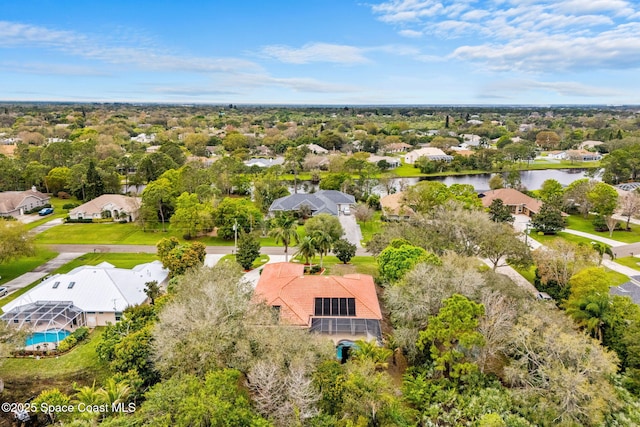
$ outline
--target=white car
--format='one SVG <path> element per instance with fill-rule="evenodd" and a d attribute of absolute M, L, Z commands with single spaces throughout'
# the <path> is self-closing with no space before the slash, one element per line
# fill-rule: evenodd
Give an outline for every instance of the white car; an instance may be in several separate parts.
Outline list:
<path fill-rule="evenodd" d="M 9 290 L 5 287 L 0 287 L 0 297 L 3 296 L 7 295 L 8 291 Z"/>
<path fill-rule="evenodd" d="M 350 209 L 349 207 L 345 207 L 344 209 L 343 207 L 343 214 L 346 215 L 350 215 L 351 211 L 350 213 Z"/>

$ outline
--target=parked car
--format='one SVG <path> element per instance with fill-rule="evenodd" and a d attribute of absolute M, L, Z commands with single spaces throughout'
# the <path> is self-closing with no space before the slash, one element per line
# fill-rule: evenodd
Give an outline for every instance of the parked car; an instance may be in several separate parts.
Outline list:
<path fill-rule="evenodd" d="M 343 214 L 345 215 L 349 215 L 351 214 L 350 209 L 349 207 L 344 207 L 343 210 Z"/>
<path fill-rule="evenodd" d="M 0 297 L 3 296 L 7 295 L 8 291 L 9 290 L 5 287 L 0 287 Z"/>
<path fill-rule="evenodd" d="M 48 208 L 44 208 L 42 209 L 37 213 L 41 216 L 45 216 L 53 213 L 54 211 L 54 209 L 50 207 Z"/>

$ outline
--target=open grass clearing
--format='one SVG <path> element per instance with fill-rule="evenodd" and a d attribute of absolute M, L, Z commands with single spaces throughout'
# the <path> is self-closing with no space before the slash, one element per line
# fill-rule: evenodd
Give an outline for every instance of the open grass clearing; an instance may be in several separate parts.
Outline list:
<path fill-rule="evenodd" d="M 571 215 L 566 218 L 567 228 L 595 235 L 600 237 L 607 238 L 626 243 L 633 243 L 640 242 L 640 226 L 634 224 L 630 224 L 630 231 L 615 230 L 611 237 L 609 231 L 599 232 L 595 230 L 592 223 L 595 218 L 595 215 L 589 215 L 588 219 L 580 215 Z M 625 225 L 625 221 L 619 221 L 624 228 Z"/>
<path fill-rule="evenodd" d="M 532 231 L 527 238 L 532 238 L 544 245 L 547 245 L 551 242 L 557 239 L 562 239 L 578 244 L 590 245 L 593 240 L 579 236 L 568 233 L 563 232 L 559 232 L 554 235 L 540 235 Z"/>
<path fill-rule="evenodd" d="M 260 255 L 253 263 L 251 269 L 255 269 L 260 267 L 268 263 L 270 259 L 269 255 L 264 254 L 260 254 Z M 227 260 L 234 261 L 235 263 L 236 259 L 236 255 L 234 254 L 227 254 L 222 257 L 219 261 L 220 262 Z"/>
<path fill-rule="evenodd" d="M 378 265 L 376 259 L 371 256 L 354 256 L 348 264 L 344 264 L 333 255 L 324 256 L 323 267 L 327 269 L 324 274 L 329 275 L 341 275 L 358 273 L 363 274 L 367 274 L 375 277 L 378 276 Z M 315 257 L 314 263 L 319 263 L 319 257 Z"/>
<path fill-rule="evenodd" d="M 44 247 L 36 246 L 36 250 L 34 256 L 22 257 L 0 265 L 0 285 L 14 279 L 23 274 L 31 271 L 37 267 L 56 257 L 59 254 Z"/>
<path fill-rule="evenodd" d="M 110 374 L 107 366 L 96 357 L 96 349 L 102 338 L 103 327 L 96 327 L 86 339 L 66 354 L 56 357 L 42 358 L 38 359 L 34 357 L 2 359 L 0 363 L 0 378 L 4 380 L 5 388 L 2 398 L 6 401 L 22 402 L 46 389 L 57 387 L 62 391 L 68 393 L 72 391 L 74 381 L 81 385 L 91 385 L 95 379 L 96 384 L 101 384 Z"/>
<path fill-rule="evenodd" d="M 639 271 L 640 273 L 640 259 L 636 257 L 632 257 L 631 256 L 627 257 L 617 258 L 613 261 L 619 264 Z"/>
<path fill-rule="evenodd" d="M 382 212 L 380 211 L 375 211 L 373 216 L 371 220 L 364 222 L 358 221 L 362 234 L 362 241 L 365 243 L 371 240 L 371 238 L 382 230 L 383 224 L 381 220 Z"/>

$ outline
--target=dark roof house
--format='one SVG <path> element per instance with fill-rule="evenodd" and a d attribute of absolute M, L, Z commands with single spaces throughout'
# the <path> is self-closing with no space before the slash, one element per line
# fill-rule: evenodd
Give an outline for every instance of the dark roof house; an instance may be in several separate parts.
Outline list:
<path fill-rule="evenodd" d="M 273 213 L 287 211 L 295 211 L 300 210 L 302 206 L 309 206 L 313 216 L 321 213 L 325 213 L 337 216 L 346 207 L 355 204 L 355 200 L 354 196 L 346 194 L 336 190 L 322 190 L 311 194 L 294 194 L 276 199 L 269 208 L 269 213 Z"/>

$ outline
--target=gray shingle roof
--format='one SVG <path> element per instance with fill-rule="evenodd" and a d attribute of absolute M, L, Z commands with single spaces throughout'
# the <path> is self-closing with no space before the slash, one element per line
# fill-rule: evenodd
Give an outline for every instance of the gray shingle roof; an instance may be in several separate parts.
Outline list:
<path fill-rule="evenodd" d="M 634 303 L 640 305 L 640 286 L 630 281 L 623 284 L 619 286 L 610 288 L 610 294 L 614 295 L 630 297 Z M 633 277 L 638 277 L 637 275 Z"/>
<path fill-rule="evenodd" d="M 335 190 L 321 190 L 312 194 L 294 194 L 276 199 L 269 208 L 269 212 L 282 211 L 292 211 L 299 210 L 302 206 L 306 205 L 310 207 L 313 215 L 320 213 L 326 213 L 334 215 L 338 215 L 338 204 L 355 204 L 355 197 Z"/>

